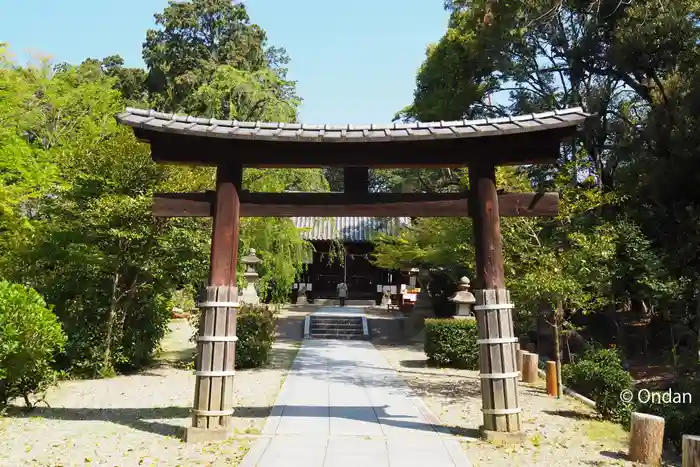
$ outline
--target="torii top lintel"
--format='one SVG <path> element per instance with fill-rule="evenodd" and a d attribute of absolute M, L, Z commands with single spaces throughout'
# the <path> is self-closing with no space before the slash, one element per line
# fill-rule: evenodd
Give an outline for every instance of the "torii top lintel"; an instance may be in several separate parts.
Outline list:
<path fill-rule="evenodd" d="M 510 165 L 552 163 L 558 158 L 561 140 L 571 136 L 590 116 L 579 107 L 542 113 L 490 119 L 360 125 L 316 125 L 293 123 L 242 122 L 162 113 L 152 110 L 128 108 L 117 116 L 117 122 L 132 127 L 137 137 L 150 143 L 153 161 L 197 165 L 213 165 L 232 164 L 247 167 L 317 167 L 327 166 L 404 167 L 455 167 L 478 163 L 497 165 Z"/>

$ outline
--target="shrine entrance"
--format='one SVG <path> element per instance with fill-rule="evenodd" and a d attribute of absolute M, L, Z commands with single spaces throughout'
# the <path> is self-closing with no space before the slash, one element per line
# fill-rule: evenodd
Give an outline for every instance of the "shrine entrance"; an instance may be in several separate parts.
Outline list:
<path fill-rule="evenodd" d="M 202 307 L 192 424 L 184 435 L 187 441 L 224 439 L 231 435 L 230 421 L 234 412 L 233 397 L 237 296 L 236 273 L 240 217 L 341 217 L 472 217 L 476 256 L 475 304 L 480 350 L 483 426 L 485 433 L 520 434 L 521 427 L 515 350 L 517 339 L 513 332 L 512 305 L 505 284 L 499 216 L 553 216 L 558 210 L 558 193 L 508 193 L 496 191 L 495 167 L 499 165 L 550 164 L 559 158 L 561 140 L 572 136 L 589 116 L 578 108 L 506 118 L 378 125 L 318 125 L 231 121 L 167 114 L 146 110 L 128 108 L 116 118 L 121 123 L 132 127 L 136 137 L 149 143 L 154 162 L 217 166 L 216 191 L 200 193 L 170 193 L 155 195 L 153 215 L 165 217 L 180 216 L 213 217 L 210 277 Z M 344 167 L 345 187 L 344 193 L 251 193 L 242 184 L 243 168 L 301 168 L 333 166 Z M 467 166 L 469 170 L 469 192 L 444 194 L 416 193 L 369 193 L 369 168 L 455 168 Z"/>

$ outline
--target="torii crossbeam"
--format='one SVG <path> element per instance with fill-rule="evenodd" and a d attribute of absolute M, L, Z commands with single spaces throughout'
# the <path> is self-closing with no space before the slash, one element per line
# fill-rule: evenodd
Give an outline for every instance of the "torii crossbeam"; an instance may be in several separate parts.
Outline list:
<path fill-rule="evenodd" d="M 521 430 L 515 350 L 517 339 L 514 334 L 510 298 L 505 287 L 499 216 L 553 216 L 558 210 L 558 194 L 498 193 L 495 181 L 496 165 L 549 164 L 559 159 L 561 140 L 570 137 L 590 116 L 578 108 L 506 118 L 378 125 L 318 125 L 232 121 L 166 114 L 148 110 L 127 108 L 116 120 L 133 128 L 136 137 L 149 143 L 154 162 L 217 166 L 216 192 L 156 194 L 153 211 L 155 216 L 213 216 L 210 278 L 206 301 L 200 304 L 202 315 L 200 330 L 192 427 L 184 435 L 187 441 L 223 439 L 230 435 L 230 420 L 233 413 L 233 376 L 235 348 L 236 272 L 240 216 L 270 216 L 277 217 L 312 216 L 440 217 L 469 215 L 473 220 L 476 255 L 475 306 L 479 336 L 484 432 L 518 436 Z M 274 168 L 344 166 L 345 193 L 249 193 L 242 189 L 242 174 L 245 167 Z M 443 168 L 468 166 L 470 185 L 469 193 L 431 194 L 381 194 L 368 192 L 368 168 Z"/>

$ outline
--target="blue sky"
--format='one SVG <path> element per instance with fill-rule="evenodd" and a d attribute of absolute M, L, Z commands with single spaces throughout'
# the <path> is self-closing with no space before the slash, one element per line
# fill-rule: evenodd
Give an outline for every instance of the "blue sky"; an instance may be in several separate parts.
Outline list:
<path fill-rule="evenodd" d="M 304 100 L 300 113 L 301 121 L 308 123 L 369 123 L 390 121 L 395 113 L 412 101 L 416 72 L 422 61 L 428 44 L 439 40 L 446 30 L 448 13 L 443 10 L 443 0 L 355 0 L 351 2 L 310 0 L 246 0 L 251 20 L 267 31 L 270 44 L 286 48 L 291 58 L 289 78 L 298 81 L 298 92 Z M 141 47 L 147 29 L 153 27 L 153 14 L 162 11 L 168 0 L 0 0 L 0 42 L 8 42 L 18 61 L 24 63 L 34 53 L 50 55 L 55 62 L 78 63 L 87 57 L 100 58 L 119 53 L 129 66 L 143 67 Z"/>

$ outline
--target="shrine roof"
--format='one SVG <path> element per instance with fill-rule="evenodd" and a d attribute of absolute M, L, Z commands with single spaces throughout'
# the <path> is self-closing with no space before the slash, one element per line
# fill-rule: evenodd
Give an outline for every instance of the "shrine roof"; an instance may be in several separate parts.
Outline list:
<path fill-rule="evenodd" d="M 188 116 L 127 107 L 125 111 L 116 116 L 119 123 L 130 126 L 136 130 L 214 138 L 287 142 L 343 143 L 404 141 L 467 138 L 487 136 L 510 135 L 573 127 L 583 124 L 590 115 L 586 113 L 579 107 L 534 114 L 475 120 L 459 120 L 449 121 L 355 125 L 349 124 L 339 125 L 321 124 L 248 122 Z"/>
<path fill-rule="evenodd" d="M 299 233 L 302 239 L 310 241 L 316 241 L 339 240 L 345 242 L 371 242 L 377 234 L 397 235 L 402 227 L 410 225 L 410 218 L 342 217 L 321 218 L 317 217 L 293 217 L 292 220 L 297 228 L 304 229 Z"/>

